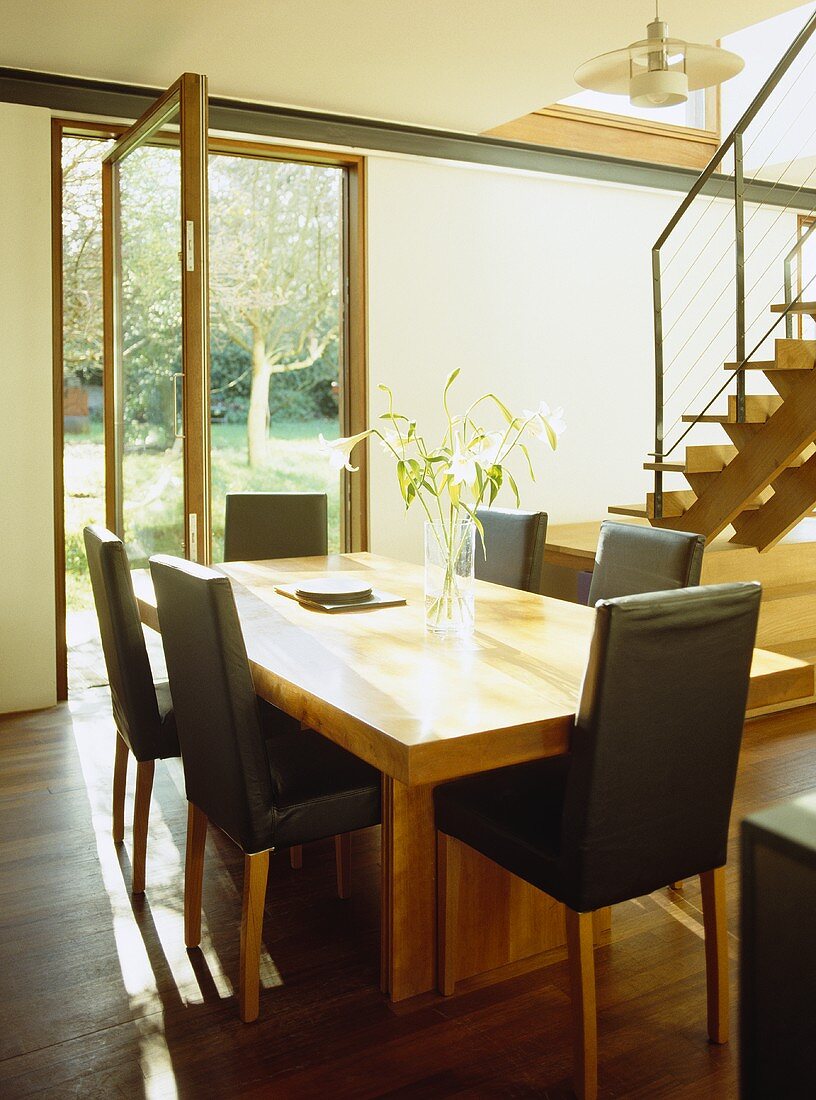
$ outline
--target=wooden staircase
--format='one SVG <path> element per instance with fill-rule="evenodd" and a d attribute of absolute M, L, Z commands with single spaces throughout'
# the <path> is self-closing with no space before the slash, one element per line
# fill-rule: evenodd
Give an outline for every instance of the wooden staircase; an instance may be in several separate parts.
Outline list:
<path fill-rule="evenodd" d="M 724 364 L 727 371 L 743 370 L 748 381 L 754 371 L 762 371 L 776 390 L 776 395 L 746 395 L 744 421 L 738 422 L 736 396 L 729 396 L 727 413 L 683 416 L 684 423 L 719 424 L 731 443 L 686 446 L 685 455 L 673 461 L 644 463 L 645 470 L 683 475 L 690 488 L 663 492 L 662 516 L 656 517 L 654 493 L 648 494 L 646 506 L 610 506 L 609 513 L 647 518 L 652 525 L 701 533 L 709 542 L 730 525 L 735 529 L 731 542 L 765 551 L 772 548 L 816 506 L 816 340 L 776 339 L 774 361 Z M 797 303 L 792 311 L 816 316 L 816 302 Z M 771 306 L 772 312 L 784 312 L 787 306 Z"/>

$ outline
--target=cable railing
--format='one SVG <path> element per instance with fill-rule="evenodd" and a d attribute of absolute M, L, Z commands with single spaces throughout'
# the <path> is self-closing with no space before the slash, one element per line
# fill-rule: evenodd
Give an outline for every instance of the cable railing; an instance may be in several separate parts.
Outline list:
<path fill-rule="evenodd" d="M 718 399 L 727 393 L 738 424 L 746 420 L 745 366 L 781 331 L 790 339 L 797 305 L 816 277 L 802 280 L 802 249 L 816 227 L 816 221 L 803 234 L 801 215 L 816 214 L 816 126 L 803 138 L 804 120 L 813 118 L 812 104 L 816 97 L 816 48 L 804 51 L 816 31 L 816 13 L 812 14 L 689 191 L 652 249 L 655 373 L 654 516 L 663 516 L 664 466 L 691 431 L 707 417 Z M 785 308 L 768 323 L 768 307 L 783 303 Z M 793 275 L 795 262 L 800 276 L 794 294 Z"/>

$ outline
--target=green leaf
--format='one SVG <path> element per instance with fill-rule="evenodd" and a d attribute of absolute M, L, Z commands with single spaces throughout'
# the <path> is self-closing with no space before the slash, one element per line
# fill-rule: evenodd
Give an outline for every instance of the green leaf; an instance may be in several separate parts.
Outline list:
<path fill-rule="evenodd" d="M 519 446 L 526 459 L 531 478 L 535 482 L 535 474 L 534 469 L 527 446 L 523 443 L 520 443 Z"/>
<path fill-rule="evenodd" d="M 455 508 L 459 506 L 460 502 L 460 488 L 459 483 L 453 481 L 452 477 L 449 477 L 447 486 L 450 499 Z"/>
<path fill-rule="evenodd" d="M 514 495 L 516 507 L 520 508 L 520 494 L 515 480 L 509 470 L 506 472 L 506 476 Z"/>
<path fill-rule="evenodd" d="M 484 539 L 484 529 L 482 524 L 476 513 L 475 509 L 471 508 L 465 501 L 461 501 L 461 506 L 467 513 L 473 521 L 480 536 L 482 544 L 482 548 L 486 557 L 486 551 Z"/>
<path fill-rule="evenodd" d="M 449 389 L 452 384 L 460 373 L 461 368 L 457 368 L 450 373 L 446 381 L 443 393 L 443 402 L 445 401 Z"/>

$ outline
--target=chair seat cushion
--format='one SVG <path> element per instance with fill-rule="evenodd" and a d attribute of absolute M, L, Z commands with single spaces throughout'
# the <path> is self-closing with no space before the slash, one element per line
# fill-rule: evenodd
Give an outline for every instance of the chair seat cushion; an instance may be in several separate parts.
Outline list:
<path fill-rule="evenodd" d="M 266 738 L 265 743 L 273 789 L 273 837 L 269 846 L 286 847 L 379 824 L 381 817 L 380 772 L 311 729 L 284 730 Z"/>
<path fill-rule="evenodd" d="M 156 694 L 160 718 L 160 747 L 159 758 L 163 759 L 180 756 L 180 749 L 178 740 L 175 716 L 168 681 L 160 681 L 155 684 Z"/>
<path fill-rule="evenodd" d="M 437 829 L 463 842 L 530 883 L 550 893 L 556 884 L 563 804 L 570 759 L 567 755 L 549 758 L 483 773 L 437 787 L 434 792 Z"/>

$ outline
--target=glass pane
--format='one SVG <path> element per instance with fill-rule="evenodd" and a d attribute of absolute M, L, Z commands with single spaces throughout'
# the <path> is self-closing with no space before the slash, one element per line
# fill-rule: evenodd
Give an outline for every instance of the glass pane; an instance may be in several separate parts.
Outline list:
<path fill-rule="evenodd" d="M 63 412 L 64 446 L 63 457 L 66 617 L 69 687 L 73 690 L 106 682 L 83 539 L 83 528 L 89 524 L 105 524 L 105 478 L 103 420 L 103 321 L 102 304 L 101 161 L 112 143 L 100 139 L 65 137 L 62 144 L 63 199 Z"/>
<path fill-rule="evenodd" d="M 145 566 L 150 555 L 159 552 L 184 554 L 184 454 L 181 434 L 182 359 L 180 229 L 180 155 L 177 149 L 144 146 L 130 153 L 119 165 L 121 352 L 122 376 L 122 452 L 121 456 L 124 538 L 133 569 Z"/>
<path fill-rule="evenodd" d="M 342 169 L 218 154 L 209 157 L 213 560 L 222 560 L 225 494 L 230 491 L 326 491 L 329 497 L 329 549 L 340 549 L 340 479 L 330 471 L 318 448 L 319 435 L 334 439 L 340 434 L 339 397 L 343 355 L 341 312 Z"/>

